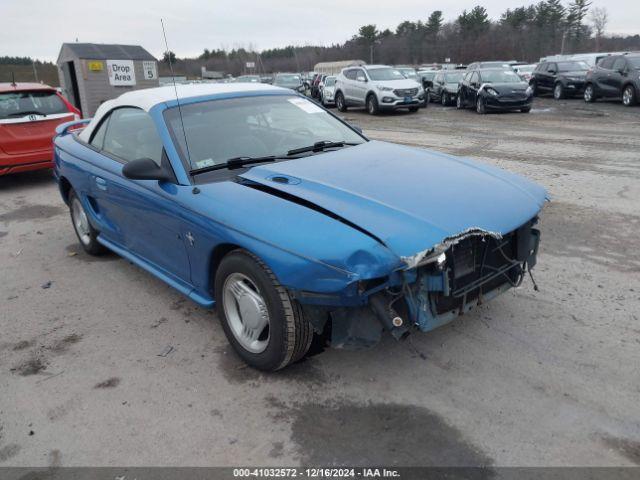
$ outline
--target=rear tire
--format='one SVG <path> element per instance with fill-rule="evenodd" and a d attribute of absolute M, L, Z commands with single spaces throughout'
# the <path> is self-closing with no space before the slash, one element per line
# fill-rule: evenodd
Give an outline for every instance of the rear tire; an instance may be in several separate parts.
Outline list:
<path fill-rule="evenodd" d="M 626 85 L 623 90 L 622 101 L 625 106 L 634 106 L 637 102 L 637 97 L 635 89 L 632 85 Z"/>
<path fill-rule="evenodd" d="M 585 89 L 583 96 L 585 102 L 590 103 L 591 103 L 595 102 L 597 98 L 595 94 L 595 90 L 592 84 L 588 84 Z"/>
<path fill-rule="evenodd" d="M 532 96 L 537 96 L 538 93 L 537 84 L 534 80 L 534 82 L 530 82 L 530 84 L 529 84 L 532 89 Z"/>
<path fill-rule="evenodd" d="M 106 248 L 101 244 L 97 240 L 99 233 L 91 224 L 83 205 L 79 198 L 72 188 L 69 193 L 68 201 L 72 223 L 80 244 L 86 253 L 95 256 L 105 253 Z"/>
<path fill-rule="evenodd" d="M 367 112 L 371 115 L 377 115 L 379 112 L 379 107 L 378 103 L 377 98 L 374 94 L 370 94 L 367 98 L 366 102 Z"/>
<path fill-rule="evenodd" d="M 313 338 L 313 327 L 304 317 L 300 305 L 291 298 L 288 292 L 279 282 L 267 265 L 254 255 L 246 251 L 238 249 L 225 256 L 220 264 L 215 277 L 215 296 L 218 306 L 218 314 L 228 340 L 238 355 L 250 366 L 263 371 L 276 371 L 302 358 L 308 351 Z"/>
<path fill-rule="evenodd" d="M 337 109 L 341 112 L 346 112 L 347 110 L 347 106 L 343 95 L 342 92 L 337 92 L 335 96 L 335 101 Z"/>

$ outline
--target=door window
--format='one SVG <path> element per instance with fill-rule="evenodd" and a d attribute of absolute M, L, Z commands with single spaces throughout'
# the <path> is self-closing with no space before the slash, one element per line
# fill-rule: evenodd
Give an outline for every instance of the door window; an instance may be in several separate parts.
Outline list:
<path fill-rule="evenodd" d="M 554 63 L 549 63 L 547 66 L 547 72 L 551 74 L 557 72 L 557 65 Z"/>
<path fill-rule="evenodd" d="M 366 79 L 364 72 L 361 70 L 356 70 L 356 80 L 361 81 L 365 81 Z"/>
<path fill-rule="evenodd" d="M 614 61 L 612 69 L 615 71 L 623 71 L 625 67 L 625 59 L 621 57 L 619 57 Z"/>
<path fill-rule="evenodd" d="M 470 84 L 473 86 L 477 85 L 479 82 L 479 77 L 480 79 L 478 72 L 473 72 L 473 73 L 470 79 Z"/>
<path fill-rule="evenodd" d="M 91 139 L 89 143 L 93 146 L 99 150 L 102 150 L 104 145 L 104 140 L 110 117 L 111 116 L 107 116 L 101 123 L 98 128 L 93 134 Z"/>
<path fill-rule="evenodd" d="M 601 68 L 611 70 L 615 59 L 615 57 L 606 57 L 601 61 L 599 65 Z"/>
<path fill-rule="evenodd" d="M 104 135 L 103 150 L 126 162 L 143 158 L 150 158 L 160 165 L 162 157 L 163 145 L 153 121 L 149 115 L 141 109 L 125 107 L 114 110 L 110 115 L 108 126 Z"/>
<path fill-rule="evenodd" d="M 356 76 L 356 70 L 352 69 L 351 70 L 347 70 L 344 72 L 344 76 L 348 79 L 351 80 L 355 80 Z"/>

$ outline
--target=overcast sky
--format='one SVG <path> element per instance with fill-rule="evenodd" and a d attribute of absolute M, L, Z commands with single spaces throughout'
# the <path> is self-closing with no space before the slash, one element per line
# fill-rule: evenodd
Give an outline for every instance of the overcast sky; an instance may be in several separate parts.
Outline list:
<path fill-rule="evenodd" d="M 482 3 L 493 18 L 497 18 L 504 9 L 535 2 L 516 2 L 505 0 L 458 0 L 446 2 L 427 0 L 141 0 L 0 0 L 0 55 L 29 56 L 44 60 L 55 60 L 63 42 L 111 43 L 140 44 L 157 57 L 165 50 L 162 37 L 160 18 L 164 18 L 170 48 L 180 57 L 198 55 L 204 49 L 246 47 L 252 46 L 260 50 L 294 44 L 327 45 L 344 41 L 352 36 L 361 25 L 372 23 L 381 28 L 394 28 L 400 21 L 425 19 L 432 10 L 442 9 L 447 20 L 455 18 L 461 11 Z M 631 34 L 640 33 L 640 0 L 594 0 L 594 5 L 607 7 L 609 14 L 608 32 Z"/>

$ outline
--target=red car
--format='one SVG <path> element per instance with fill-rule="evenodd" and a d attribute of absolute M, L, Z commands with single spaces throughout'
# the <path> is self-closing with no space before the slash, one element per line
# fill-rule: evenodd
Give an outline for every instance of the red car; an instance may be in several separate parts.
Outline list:
<path fill-rule="evenodd" d="M 33 170 L 52 168 L 52 140 L 55 134 L 55 129 L 59 124 L 80 119 L 82 114 L 52 87 L 36 83 L 0 83 L 0 175 Z"/>

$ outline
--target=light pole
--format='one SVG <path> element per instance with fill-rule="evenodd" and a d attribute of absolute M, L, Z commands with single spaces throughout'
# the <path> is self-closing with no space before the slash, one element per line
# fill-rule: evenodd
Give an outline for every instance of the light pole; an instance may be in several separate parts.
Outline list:
<path fill-rule="evenodd" d="M 382 43 L 381 42 L 380 40 L 375 40 L 371 43 L 370 48 L 370 64 L 373 64 L 374 52 L 374 45 L 378 45 Z"/>

